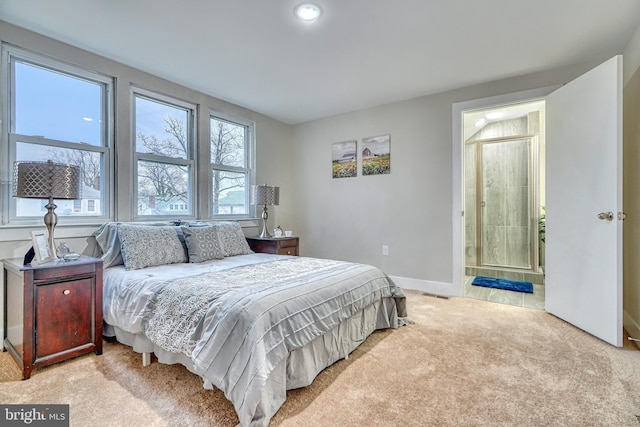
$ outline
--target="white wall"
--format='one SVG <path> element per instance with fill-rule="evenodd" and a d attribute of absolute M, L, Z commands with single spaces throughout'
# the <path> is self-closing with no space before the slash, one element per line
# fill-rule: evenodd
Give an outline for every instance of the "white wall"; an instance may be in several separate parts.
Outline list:
<path fill-rule="evenodd" d="M 452 155 L 452 107 L 455 103 L 566 83 L 598 63 L 580 65 L 478 85 L 341 115 L 294 126 L 293 145 L 295 156 L 296 229 L 301 236 L 301 251 L 304 255 L 333 258 L 369 263 L 379 267 L 396 279 L 401 286 L 437 293 L 454 295 L 452 221 L 456 219 L 453 212 Z M 331 143 L 354 139 L 360 144 L 362 137 L 391 134 L 391 175 L 359 176 L 352 178 L 333 179 L 331 175 Z M 389 245 L 390 256 L 382 256 L 382 245 Z"/>

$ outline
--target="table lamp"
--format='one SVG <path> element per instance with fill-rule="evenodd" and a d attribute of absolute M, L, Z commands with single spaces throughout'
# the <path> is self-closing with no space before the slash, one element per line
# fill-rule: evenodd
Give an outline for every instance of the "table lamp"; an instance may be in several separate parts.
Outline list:
<path fill-rule="evenodd" d="M 267 205 L 279 205 L 279 187 L 265 185 L 253 185 L 251 193 L 251 204 L 258 205 L 263 205 L 262 214 L 262 230 L 258 237 L 265 238 L 271 237 L 271 234 L 268 232 L 267 225 L 268 214 L 267 209 Z"/>
<path fill-rule="evenodd" d="M 45 207 L 48 211 L 44 216 L 44 222 L 48 231 L 48 241 L 52 257 L 57 257 L 54 239 L 54 231 L 57 223 L 56 206 L 53 199 L 81 199 L 81 184 L 80 180 L 81 170 L 80 166 L 59 164 L 50 160 L 46 162 L 15 162 L 13 178 L 14 190 L 13 196 L 22 198 L 49 199 L 48 203 Z"/>

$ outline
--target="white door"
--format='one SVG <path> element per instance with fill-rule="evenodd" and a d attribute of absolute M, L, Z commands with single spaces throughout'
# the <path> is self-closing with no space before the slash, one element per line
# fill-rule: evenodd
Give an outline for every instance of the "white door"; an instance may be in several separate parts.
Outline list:
<path fill-rule="evenodd" d="M 622 346 L 622 221 L 617 216 L 622 210 L 622 56 L 616 56 L 547 96 L 546 107 L 546 252 L 545 305 L 548 312 L 616 346 Z"/>

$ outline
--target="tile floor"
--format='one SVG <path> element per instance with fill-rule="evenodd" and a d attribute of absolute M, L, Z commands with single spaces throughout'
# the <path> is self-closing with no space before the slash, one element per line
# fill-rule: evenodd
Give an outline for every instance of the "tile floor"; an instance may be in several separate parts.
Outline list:
<path fill-rule="evenodd" d="M 464 295 L 465 297 L 493 302 L 530 308 L 544 310 L 545 306 L 545 290 L 543 285 L 533 284 L 534 290 L 533 294 L 512 291 L 499 289 L 495 289 L 472 285 L 471 283 L 475 276 L 465 276 Z"/>

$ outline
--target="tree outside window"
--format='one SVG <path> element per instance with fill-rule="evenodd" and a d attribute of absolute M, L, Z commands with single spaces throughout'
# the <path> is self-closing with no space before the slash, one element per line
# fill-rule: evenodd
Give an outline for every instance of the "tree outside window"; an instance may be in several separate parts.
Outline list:
<path fill-rule="evenodd" d="M 213 216 L 245 216 L 249 215 L 248 196 L 248 188 L 251 183 L 251 140 L 252 125 L 227 120 L 211 115 L 210 122 L 210 135 L 212 186 L 211 203 Z"/>
<path fill-rule="evenodd" d="M 193 179 L 194 167 L 192 131 L 195 106 L 140 91 L 135 93 L 136 146 L 137 198 L 137 216 L 157 216 L 192 215 L 193 205 Z M 177 214 L 175 209 L 178 204 L 184 204 L 186 208 Z"/>

